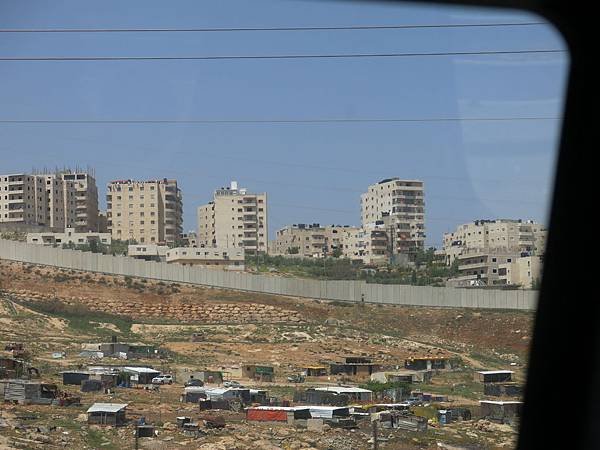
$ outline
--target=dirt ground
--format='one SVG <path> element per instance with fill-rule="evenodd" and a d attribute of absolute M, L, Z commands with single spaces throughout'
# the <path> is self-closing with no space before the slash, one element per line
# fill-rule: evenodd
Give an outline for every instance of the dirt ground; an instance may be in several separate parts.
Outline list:
<path fill-rule="evenodd" d="M 0 345 L 14 341 L 26 343 L 28 361 L 42 372 L 42 378 L 81 396 L 81 406 L 59 407 L 0 404 L 0 448 L 133 448 L 133 428 L 110 429 L 88 426 L 83 418 L 86 408 L 95 401 L 128 402 L 128 418 L 142 417 L 157 425 L 158 437 L 140 440 L 140 448 L 265 449 L 359 449 L 372 447 L 370 424 L 363 424 L 355 431 L 332 429 L 317 433 L 281 424 L 247 422 L 241 413 L 220 410 L 228 426 L 223 430 L 202 429 L 204 434 L 198 440 L 185 436 L 174 425 L 177 415 L 200 416 L 197 406 L 179 402 L 182 384 L 161 387 L 160 393 L 138 389 L 118 389 L 112 394 L 80 393 L 76 386 L 62 386 L 58 372 L 67 368 L 85 367 L 90 361 L 78 356 L 83 342 L 107 342 L 114 334 L 123 342 L 142 342 L 157 345 L 169 352 L 166 359 L 135 362 L 150 364 L 162 371 L 175 373 L 180 368 L 214 368 L 255 362 L 274 365 L 276 381 L 257 385 L 284 399 L 291 399 L 298 385 L 287 382 L 287 376 L 298 372 L 302 367 L 347 356 L 367 356 L 384 365 L 401 367 L 406 357 L 431 355 L 457 358 L 457 367 L 454 371 L 437 373 L 423 389 L 449 396 L 448 408 L 461 405 L 477 408 L 478 400 L 484 398 L 481 385 L 473 381 L 474 370 L 511 368 L 519 382 L 524 379 L 533 319 L 533 313 L 510 311 L 358 305 L 231 291 L 179 284 L 169 284 L 32 266 L 0 261 Z M 125 318 L 117 305 L 109 315 L 91 316 L 87 320 L 44 311 L 38 307 L 49 294 L 59 302 L 63 298 L 82 298 L 99 302 L 118 299 L 125 303 L 172 304 L 197 306 L 226 303 L 249 309 L 253 305 L 269 305 L 300 315 L 302 323 L 264 323 L 258 316 L 253 323 L 235 323 L 234 318 L 218 323 L 180 323 L 167 318 Z M 425 434 L 387 430 L 382 432 L 381 449 L 484 448 L 512 448 L 517 431 L 513 428 L 476 419 L 441 427 L 433 423 Z M 334 384 L 341 380 L 331 376 L 308 380 L 303 386 Z M 20 292 L 30 293 L 32 304 L 12 296 Z M 54 351 L 66 351 L 66 358 L 53 359 Z"/>

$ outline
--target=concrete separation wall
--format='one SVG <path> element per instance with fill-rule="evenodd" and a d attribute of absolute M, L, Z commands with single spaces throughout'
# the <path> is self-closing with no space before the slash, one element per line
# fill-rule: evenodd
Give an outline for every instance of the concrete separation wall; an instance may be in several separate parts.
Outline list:
<path fill-rule="evenodd" d="M 363 302 L 397 305 L 504 309 L 521 310 L 535 310 L 537 302 L 537 292 L 525 290 L 492 290 L 400 285 L 367 284 L 363 281 L 312 280 L 227 271 L 159 262 L 144 261 L 122 256 L 111 256 L 73 250 L 68 250 L 0 239 L 0 259 L 115 275 L 128 276 L 246 291 L 329 300 L 356 302 Z"/>

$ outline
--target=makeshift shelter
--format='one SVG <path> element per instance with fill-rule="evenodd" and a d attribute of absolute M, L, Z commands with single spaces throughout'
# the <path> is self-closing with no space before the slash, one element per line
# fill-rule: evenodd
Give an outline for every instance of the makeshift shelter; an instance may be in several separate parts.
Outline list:
<path fill-rule="evenodd" d="M 479 401 L 481 409 L 481 416 L 487 419 L 504 423 L 511 423 L 517 419 L 521 414 L 522 405 L 523 403 L 519 401 L 493 401 L 485 400 L 483 401 Z"/>
<path fill-rule="evenodd" d="M 266 406 L 259 406 L 246 409 L 246 419 L 250 421 L 264 421 L 287 422 L 289 417 L 291 419 L 310 419 L 311 417 L 310 411 L 308 407 L 288 407 Z"/>
<path fill-rule="evenodd" d="M 126 367 L 123 367 L 122 372 L 129 374 L 129 379 L 130 383 L 137 384 L 151 384 L 153 378 L 160 375 L 160 371 L 158 371 L 148 367 L 135 367 L 130 366 Z"/>
<path fill-rule="evenodd" d="M 418 383 L 426 383 L 430 382 L 432 375 L 432 371 L 428 370 L 421 371 L 409 370 L 405 370 L 403 371 L 388 371 L 376 372 L 371 375 L 371 380 L 382 383 L 395 382 Z"/>
<path fill-rule="evenodd" d="M 0 378 L 17 378 L 22 376 L 24 372 L 24 362 L 20 360 L 16 359 L 12 357 L 0 357 Z"/>
<path fill-rule="evenodd" d="M 243 364 L 242 369 L 243 377 L 251 379 L 258 381 L 263 381 L 270 382 L 274 380 L 274 370 L 273 366 L 266 365 L 252 364 Z"/>
<path fill-rule="evenodd" d="M 479 371 L 474 374 L 475 381 L 479 381 L 483 383 L 496 383 L 511 382 L 514 372 L 509 370 L 493 370 L 489 371 Z"/>
<path fill-rule="evenodd" d="M 127 404 L 105 403 L 95 403 L 87 410 L 88 424 L 100 425 L 119 426 L 124 425 L 126 421 L 126 410 Z"/>
<path fill-rule="evenodd" d="M 333 362 L 329 364 L 329 367 L 331 375 L 342 375 L 362 377 L 368 377 L 374 372 L 379 371 L 382 365 L 372 362 L 371 358 L 361 357 L 345 357 L 343 361 Z"/>
<path fill-rule="evenodd" d="M 3 400 L 8 401 L 17 402 L 21 404 L 51 404 L 58 395 L 58 389 L 56 385 L 34 381 L 10 379 L 12 380 L 0 380 L 1 385 L 0 392 L 3 392 Z"/>
<path fill-rule="evenodd" d="M 309 406 L 309 410 L 312 418 L 318 418 L 329 419 L 339 417 L 350 417 L 350 412 L 348 407 L 325 406 L 319 405 L 321 406 Z"/>
<path fill-rule="evenodd" d="M 511 397 L 520 397 L 523 393 L 523 386 L 516 383 L 484 383 L 484 394 L 490 396 L 495 396 L 500 397 L 504 396 Z"/>
<path fill-rule="evenodd" d="M 327 366 L 319 365 L 314 365 L 312 366 L 306 366 L 302 368 L 303 371 L 307 377 L 314 377 L 327 376 L 328 372 L 328 368 Z"/>
<path fill-rule="evenodd" d="M 331 386 L 323 387 L 315 388 L 315 391 L 330 392 L 334 393 L 337 395 L 345 395 L 352 401 L 372 401 L 373 393 L 371 390 L 369 390 L 357 387 Z"/>
<path fill-rule="evenodd" d="M 412 357 L 405 360 L 405 368 L 412 370 L 438 370 L 451 369 L 452 365 L 450 357 L 444 356 L 426 356 L 422 357 Z"/>
<path fill-rule="evenodd" d="M 81 385 L 83 381 L 90 379 L 92 373 L 88 371 L 63 371 L 58 373 L 62 376 L 64 386 L 65 385 Z"/>

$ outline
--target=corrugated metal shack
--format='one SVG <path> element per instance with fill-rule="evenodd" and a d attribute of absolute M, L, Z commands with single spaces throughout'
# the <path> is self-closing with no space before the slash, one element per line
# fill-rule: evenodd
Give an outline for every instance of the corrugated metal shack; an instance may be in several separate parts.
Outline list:
<path fill-rule="evenodd" d="M 474 374 L 475 381 L 479 381 L 483 383 L 498 383 L 511 382 L 514 372 L 509 370 L 493 370 L 489 371 L 479 371 Z"/>
<path fill-rule="evenodd" d="M 523 386 L 519 384 L 515 383 L 484 383 L 484 394 L 490 396 L 495 396 L 500 397 L 504 396 L 511 397 L 520 397 L 523 393 Z"/>
<path fill-rule="evenodd" d="M 258 381 L 263 381 L 270 382 L 274 380 L 274 367 L 269 365 L 259 364 L 243 364 L 242 369 L 243 377 L 252 379 Z"/>
<path fill-rule="evenodd" d="M 495 401 L 485 400 L 479 402 L 481 407 L 481 416 L 486 419 L 503 423 L 513 423 L 520 417 L 523 402 L 517 401 Z"/>
<path fill-rule="evenodd" d="M 381 369 L 381 365 L 373 362 L 371 358 L 352 356 L 347 356 L 343 361 L 333 362 L 329 363 L 330 371 L 331 375 L 343 375 L 361 377 L 369 377 L 372 373 Z"/>
<path fill-rule="evenodd" d="M 407 369 L 420 371 L 421 370 L 447 370 L 452 368 L 452 361 L 450 357 L 446 356 L 425 356 L 421 357 L 412 357 L 405 360 L 405 368 Z"/>
<path fill-rule="evenodd" d="M 126 421 L 126 408 L 129 404 L 101 403 L 95 403 L 87 410 L 88 424 L 118 426 L 124 425 Z"/>
<path fill-rule="evenodd" d="M 20 404 L 51 404 L 58 395 L 58 389 L 56 385 L 35 381 L 10 379 L 12 380 L 0 380 L 0 391 L 3 395 L 3 401 L 16 402 Z"/>
<path fill-rule="evenodd" d="M 24 372 L 24 362 L 20 360 L 16 359 L 12 357 L 0 357 L 0 378 L 17 378 L 22 376 Z"/>

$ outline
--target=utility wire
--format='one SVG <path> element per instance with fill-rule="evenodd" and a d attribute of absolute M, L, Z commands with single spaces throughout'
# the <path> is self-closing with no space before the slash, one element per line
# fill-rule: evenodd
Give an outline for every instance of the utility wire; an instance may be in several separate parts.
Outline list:
<path fill-rule="evenodd" d="M 40 28 L 4 29 L 0 29 L 0 33 L 176 33 L 183 32 L 187 33 L 194 32 L 262 32 L 309 31 L 334 31 L 357 30 L 381 30 L 447 28 L 475 28 L 498 27 L 512 27 L 527 26 L 548 25 L 544 22 L 506 22 L 502 23 L 446 24 L 368 25 L 344 26 L 308 26 L 286 27 L 239 27 L 205 28 L 50 28 L 46 29 Z"/>
<path fill-rule="evenodd" d="M 532 49 L 530 50 L 498 50 L 443 52 L 419 52 L 397 53 L 360 53 L 338 54 L 296 54 L 274 55 L 229 55 L 197 56 L 33 56 L 29 57 L 7 56 L 0 57 L 0 61 L 69 61 L 73 62 L 80 61 L 165 61 L 226 60 L 284 60 L 307 59 L 341 59 L 364 58 L 384 58 L 417 57 L 459 56 L 492 55 L 544 54 L 566 53 L 564 49 Z"/>
<path fill-rule="evenodd" d="M 442 117 L 420 118 L 318 118 L 296 119 L 0 119 L 0 123 L 9 124 L 296 124 L 341 123 L 395 123 L 444 122 L 475 122 L 530 121 L 560 120 L 560 117 L 550 116 L 516 116 L 514 117 Z"/>

